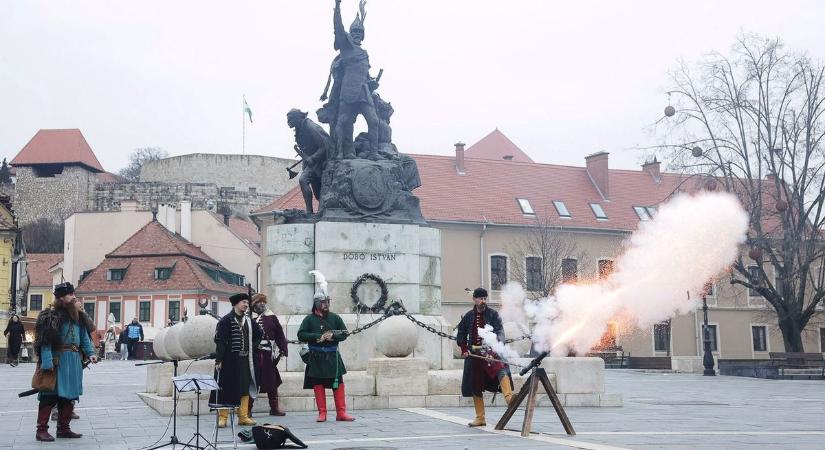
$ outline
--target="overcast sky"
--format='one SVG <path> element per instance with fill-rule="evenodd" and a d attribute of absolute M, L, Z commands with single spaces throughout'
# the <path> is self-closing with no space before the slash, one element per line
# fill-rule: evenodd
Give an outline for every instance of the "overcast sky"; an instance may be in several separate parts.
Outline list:
<path fill-rule="evenodd" d="M 472 144 L 497 127 L 538 162 L 581 166 L 585 155 L 602 150 L 611 152 L 611 168 L 636 168 L 641 155 L 633 147 L 652 143 L 651 129 L 667 104 L 668 71 L 682 58 L 693 61 L 711 50 L 727 50 L 741 30 L 782 37 L 789 48 L 805 50 L 819 60 L 825 59 L 825 1 L 665 1 L 426 0 L 368 0 L 365 45 L 374 73 L 385 68 L 380 94 L 394 105 L 393 139 L 403 153 L 452 154 L 455 141 Z M 315 113 L 333 56 L 332 11 L 334 0 L 282 0 L 251 2 L 172 1 L 4 1 L 0 5 L 0 155 L 11 159 L 40 128 L 80 128 L 106 169 L 114 172 L 123 167 L 132 148 L 158 145 L 174 155 L 198 152 L 240 154 L 242 139 L 242 94 L 246 94 L 255 122 L 246 128 L 246 153 L 292 158 L 292 132 L 286 126 L 285 114 L 292 106 Z M 357 10 L 357 0 L 343 0 L 344 22 L 348 27 Z"/>

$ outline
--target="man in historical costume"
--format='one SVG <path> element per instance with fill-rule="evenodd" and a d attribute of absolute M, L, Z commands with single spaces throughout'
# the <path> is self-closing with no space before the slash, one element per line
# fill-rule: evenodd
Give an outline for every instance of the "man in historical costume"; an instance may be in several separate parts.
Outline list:
<path fill-rule="evenodd" d="M 486 348 L 478 332 L 479 328 L 483 329 L 487 325 L 491 326 L 499 341 L 503 342 L 505 338 L 502 321 L 498 313 L 487 306 L 488 292 L 483 288 L 476 288 L 473 293 L 474 308 L 465 314 L 458 325 L 457 344 L 461 349 L 463 358 L 465 358 L 461 389 L 463 397 L 473 397 L 476 415 L 475 419 L 467 425 L 471 427 L 486 426 L 483 391 L 502 392 L 507 404 L 512 399 L 512 380 L 508 365 L 499 362 L 487 361 L 469 356 L 473 354 L 498 359 L 497 355 Z"/>
<path fill-rule="evenodd" d="M 215 375 L 220 389 L 210 393 L 210 403 L 238 406 L 238 425 L 253 425 L 257 424 L 248 415 L 251 397 L 255 397 L 258 391 L 254 365 L 254 350 L 260 343 L 263 333 L 257 323 L 251 319 L 247 313 L 250 297 L 244 292 L 229 297 L 233 309 L 217 322 L 215 335 L 216 351 Z M 226 427 L 229 410 L 222 408 L 219 412 L 218 427 Z"/>
<path fill-rule="evenodd" d="M 317 422 L 326 422 L 327 412 L 325 389 L 332 388 L 336 411 L 336 421 L 352 421 L 356 419 L 346 413 L 345 386 L 342 376 L 346 373 L 346 369 L 338 349 L 338 343 L 347 339 L 346 327 L 340 316 L 329 311 L 329 297 L 322 291 L 314 295 L 312 311 L 302 322 L 297 333 L 298 339 L 309 344 L 309 352 L 304 360 L 307 365 L 305 370 L 304 389 L 313 389 L 317 408 L 319 413 Z"/>
<path fill-rule="evenodd" d="M 81 438 L 81 434 L 72 432 L 70 425 L 74 407 L 72 401 L 78 400 L 83 393 L 82 379 L 83 375 L 83 361 L 87 358 L 94 363 L 98 362 L 81 314 L 75 306 L 74 286 L 67 282 L 55 286 L 54 293 L 55 300 L 53 305 L 40 313 L 36 322 L 34 349 L 39 359 L 41 369 L 45 371 L 56 370 L 56 387 L 54 391 L 41 391 L 38 396 L 39 401 L 36 438 L 39 441 L 53 441 L 54 439 L 48 432 L 48 423 L 50 410 L 56 405 L 58 409 L 57 438 Z"/>
<path fill-rule="evenodd" d="M 319 125 L 307 118 L 307 113 L 292 108 L 287 114 L 287 125 L 295 130 L 295 147 L 303 161 L 301 174 L 299 178 L 299 184 L 305 203 L 307 213 L 312 214 L 313 210 L 312 197 L 320 201 L 321 178 L 328 156 L 333 150 L 334 145 L 328 133 Z"/>
<path fill-rule="evenodd" d="M 336 0 L 334 12 L 334 48 L 340 52 L 332 62 L 329 78 L 321 100 L 326 101 L 330 78 L 334 79 L 329 105 L 325 107 L 335 119 L 330 121 L 333 128 L 332 135 L 335 141 L 335 152 L 329 159 L 354 159 L 353 134 L 355 120 L 360 113 L 366 121 L 373 145 L 378 148 L 376 127 L 379 121 L 371 92 L 377 88 L 377 81 L 369 75 L 370 64 L 368 54 L 361 46 L 365 33 L 364 25 L 366 0 L 361 0 L 359 4 L 360 12 L 352 23 L 348 33 L 344 28 L 340 7 L 341 0 Z"/>
<path fill-rule="evenodd" d="M 281 357 L 288 357 L 287 339 L 277 316 L 267 306 L 268 300 L 266 294 L 258 293 L 252 296 L 252 304 L 253 318 L 263 331 L 262 340 L 255 350 L 255 365 L 257 372 L 256 376 L 260 393 L 267 393 L 270 408 L 269 415 L 276 416 L 284 416 L 285 412 L 279 407 L 278 387 L 282 384 L 282 380 L 277 365 Z M 249 403 L 249 415 L 251 418 L 252 399 Z"/>

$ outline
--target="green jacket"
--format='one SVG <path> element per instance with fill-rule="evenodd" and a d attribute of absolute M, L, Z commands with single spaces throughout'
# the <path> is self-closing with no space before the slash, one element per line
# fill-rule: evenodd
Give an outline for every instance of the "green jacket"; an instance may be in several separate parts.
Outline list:
<path fill-rule="evenodd" d="M 325 331 L 332 330 L 347 330 L 343 320 L 336 314 L 329 312 L 324 319 L 314 314 L 307 315 L 300 325 L 297 335 L 300 341 L 307 342 L 310 346 L 309 361 L 305 375 L 311 377 L 329 379 L 335 378 L 347 372 L 339 351 L 326 352 L 318 350 L 319 347 L 328 349 L 337 347 L 338 343 L 348 338 L 345 334 L 333 336 L 333 341 L 317 342 Z"/>

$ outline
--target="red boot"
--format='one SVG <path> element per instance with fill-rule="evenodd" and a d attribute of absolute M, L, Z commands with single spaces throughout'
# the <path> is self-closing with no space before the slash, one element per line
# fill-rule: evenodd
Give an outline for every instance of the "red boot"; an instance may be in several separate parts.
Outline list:
<path fill-rule="evenodd" d="M 56 434 L 57 438 L 81 438 L 83 434 L 75 433 L 70 429 L 70 424 L 73 414 L 74 405 L 70 402 L 66 404 L 58 407 L 58 417 L 57 432 Z"/>
<path fill-rule="evenodd" d="M 316 405 L 319 413 L 316 422 L 325 422 L 327 419 L 327 407 L 325 394 L 325 390 L 323 385 L 315 385 L 313 388 L 315 397 Z"/>
<path fill-rule="evenodd" d="M 49 418 L 51 413 L 52 405 L 44 405 L 40 403 L 38 410 L 36 432 L 36 440 L 41 441 L 50 442 L 56 439 L 48 433 Z"/>
<path fill-rule="evenodd" d="M 285 412 L 279 407 L 279 400 L 277 390 L 276 391 L 268 393 L 268 397 L 270 409 L 269 414 L 273 416 L 286 416 Z"/>
<path fill-rule="evenodd" d="M 345 387 L 342 382 L 338 387 L 339 388 L 333 390 L 333 394 L 336 407 L 336 421 L 354 421 L 355 418 L 347 414 L 346 410 Z"/>

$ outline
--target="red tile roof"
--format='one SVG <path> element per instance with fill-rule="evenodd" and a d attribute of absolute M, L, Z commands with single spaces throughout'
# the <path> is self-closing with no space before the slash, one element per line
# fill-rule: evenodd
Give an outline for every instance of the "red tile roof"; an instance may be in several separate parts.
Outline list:
<path fill-rule="evenodd" d="M 498 160 L 505 160 L 505 157 L 511 157 L 509 160 L 517 162 L 535 162 L 497 128 L 480 140 L 465 150 L 465 156 L 471 158 Z"/>
<path fill-rule="evenodd" d="M 50 268 L 62 260 L 63 256 L 61 253 L 27 253 L 26 258 L 27 264 L 26 269 L 31 287 L 52 287 L 52 274 L 48 273 Z"/>
<path fill-rule="evenodd" d="M 16 166 L 21 166 L 45 164 L 81 164 L 94 171 L 104 172 L 103 168 L 86 140 L 79 129 L 41 129 L 35 135 L 23 148 L 9 164 Z"/>
<path fill-rule="evenodd" d="M 110 254 L 80 282 L 77 291 L 82 294 L 121 292 L 205 291 L 227 293 L 241 292 L 244 287 L 226 281 L 219 273 L 233 274 L 199 249 L 178 235 L 172 233 L 154 220 L 146 225 Z M 155 280 L 155 268 L 173 267 L 170 278 L 166 280 Z M 107 280 L 109 269 L 126 269 L 124 279 L 116 281 Z M 213 278 L 213 274 L 218 274 L 219 282 Z M 212 275 L 208 274 L 204 268 L 210 271 Z"/>
<path fill-rule="evenodd" d="M 151 221 L 139 230 L 122 244 L 105 257 L 110 258 L 125 258 L 137 256 L 186 256 L 215 265 L 220 265 L 198 247 L 176 234 L 171 232 L 157 221 Z"/>
<path fill-rule="evenodd" d="M 97 174 L 97 178 L 99 183 L 117 183 L 128 182 L 129 180 L 119 175 L 108 172 L 102 172 Z"/>
<path fill-rule="evenodd" d="M 584 167 L 579 167 L 465 158 L 465 175 L 457 175 L 454 157 L 427 155 L 411 155 L 417 162 L 422 183 L 413 193 L 420 198 L 422 212 L 426 220 L 434 222 L 484 222 L 502 224 L 535 224 L 536 217 L 523 215 L 516 198 L 528 199 L 537 215 L 548 218 L 553 225 L 568 227 L 631 231 L 636 229 L 639 219 L 634 210 L 633 206 L 654 206 L 665 200 L 684 183 L 685 190 L 696 189 L 698 181 L 676 174 L 662 173 L 658 184 L 649 173 L 641 171 L 609 170 L 610 201 L 605 201 L 594 187 Z M 303 199 L 297 186 L 279 199 L 254 213 L 294 208 L 303 209 Z M 553 205 L 554 200 L 563 201 L 571 215 L 570 220 L 559 217 Z M 608 220 L 597 220 L 589 205 L 591 202 L 600 204 L 608 216 Z"/>

